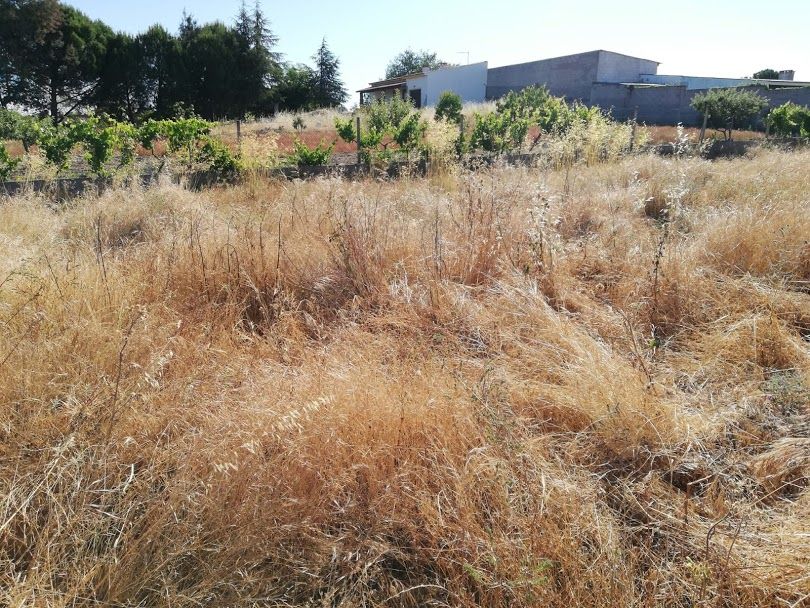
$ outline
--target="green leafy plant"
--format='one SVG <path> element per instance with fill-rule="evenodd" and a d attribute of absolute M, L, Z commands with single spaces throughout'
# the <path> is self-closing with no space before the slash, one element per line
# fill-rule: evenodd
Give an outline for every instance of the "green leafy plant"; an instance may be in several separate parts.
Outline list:
<path fill-rule="evenodd" d="M 731 88 L 725 89 L 712 89 L 706 92 L 695 95 L 690 105 L 701 114 L 708 114 L 707 126 L 723 133 L 726 140 L 732 140 L 733 129 L 751 126 L 754 119 L 768 104 L 767 99 L 754 92 Z"/>
<path fill-rule="evenodd" d="M 132 164 L 135 158 L 136 150 L 136 146 L 138 135 L 138 130 L 135 126 L 125 122 L 117 122 L 110 128 L 113 128 L 117 138 L 118 148 L 120 156 L 119 163 L 120 167 L 128 166 Z"/>
<path fill-rule="evenodd" d="M 154 147 L 157 140 L 165 135 L 166 130 L 165 125 L 166 121 L 161 121 L 149 119 L 137 128 L 135 135 L 137 142 L 145 149 L 150 151 L 154 157 L 155 151 Z"/>
<path fill-rule="evenodd" d="M 6 181 L 19 163 L 20 159 L 11 157 L 6 148 L 1 142 L 0 144 L 0 181 Z"/>
<path fill-rule="evenodd" d="M 334 122 L 338 136 L 346 142 L 351 142 L 356 141 L 357 136 L 353 117 L 349 117 L 344 119 L 337 117 Z"/>
<path fill-rule="evenodd" d="M 509 139 L 509 125 L 504 116 L 494 112 L 483 114 L 474 114 L 474 124 L 472 132 L 469 139 L 469 148 L 476 150 L 481 150 L 489 152 L 501 153 L 512 147 L 512 143 Z"/>
<path fill-rule="evenodd" d="M 232 179 L 238 175 L 242 169 L 242 165 L 238 156 L 234 155 L 228 147 L 222 142 L 209 136 L 207 136 L 201 139 L 202 143 L 196 160 L 207 165 L 207 169 L 215 175 L 217 179 L 224 180 Z"/>
<path fill-rule="evenodd" d="M 56 168 L 59 173 L 67 168 L 72 150 L 78 142 L 77 131 L 74 124 L 70 121 L 65 121 L 58 124 L 48 124 L 42 127 L 39 131 L 36 143 L 42 151 L 47 161 Z"/>
<path fill-rule="evenodd" d="M 41 121 L 35 117 L 24 115 L 9 109 L 0 108 L 0 140 L 17 140 L 22 143 L 26 153 L 30 151 L 30 147 L 36 142 L 40 128 Z"/>
<path fill-rule="evenodd" d="M 435 108 L 435 120 L 444 120 L 456 123 L 460 123 L 462 116 L 462 100 L 459 95 L 451 91 L 445 91 L 440 96 Z"/>
<path fill-rule="evenodd" d="M 107 165 L 111 159 L 118 144 L 118 136 L 115 128 L 105 125 L 103 121 L 97 117 L 92 116 L 83 121 L 74 123 L 73 128 L 73 134 L 75 141 L 83 146 L 85 150 L 85 157 L 92 171 L 99 177 L 108 176 L 110 172 Z"/>
<path fill-rule="evenodd" d="M 399 148 L 405 151 L 406 157 L 410 158 L 410 153 L 421 145 L 427 126 L 418 113 L 414 112 L 402 120 L 393 130 L 393 138 Z"/>
<path fill-rule="evenodd" d="M 194 117 L 163 121 L 160 134 L 166 137 L 167 146 L 170 152 L 175 153 L 179 153 L 185 155 L 188 162 L 193 162 L 195 157 L 194 150 L 199 141 L 211 131 L 214 124 L 199 118 Z"/>
<path fill-rule="evenodd" d="M 294 152 L 290 158 L 293 163 L 300 166 L 313 166 L 326 165 L 331 157 L 334 146 L 334 142 L 330 144 L 322 142 L 311 148 L 299 139 L 294 140 Z"/>
<path fill-rule="evenodd" d="M 396 158 L 398 153 L 404 153 L 406 159 L 410 159 L 411 153 L 422 146 L 427 126 L 410 101 L 397 97 L 391 99 L 379 100 L 361 107 L 361 152 L 366 162 L 387 162 Z M 353 117 L 344 119 L 336 118 L 335 124 L 338 134 L 344 141 L 351 142 L 357 141 L 357 134 Z"/>
<path fill-rule="evenodd" d="M 810 137 L 810 107 L 800 105 L 790 102 L 788 102 L 771 110 L 766 118 L 766 122 L 774 134 L 782 136 L 788 136 Z"/>

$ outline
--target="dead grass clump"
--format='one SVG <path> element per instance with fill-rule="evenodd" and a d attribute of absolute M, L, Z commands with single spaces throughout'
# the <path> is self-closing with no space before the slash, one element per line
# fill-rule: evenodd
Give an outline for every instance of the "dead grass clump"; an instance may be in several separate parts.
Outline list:
<path fill-rule="evenodd" d="M 733 274 L 749 273 L 761 277 L 786 281 L 798 289 L 805 289 L 810 277 L 810 249 L 808 249 L 807 236 L 810 232 L 810 221 L 804 212 L 801 201 L 786 201 L 778 206 L 730 208 L 718 211 L 716 217 L 706 219 L 702 246 L 709 263 L 719 270 Z"/>
<path fill-rule="evenodd" d="M 810 439 L 802 438 L 786 438 L 775 442 L 769 450 L 756 456 L 750 463 L 752 473 L 761 486 L 764 495 L 763 500 L 767 499 L 772 502 L 778 499 L 789 499 L 797 496 L 804 491 L 810 481 Z"/>

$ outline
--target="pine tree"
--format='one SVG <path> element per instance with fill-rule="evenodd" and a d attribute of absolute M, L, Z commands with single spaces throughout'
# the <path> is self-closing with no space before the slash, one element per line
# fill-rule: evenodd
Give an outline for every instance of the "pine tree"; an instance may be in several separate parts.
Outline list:
<path fill-rule="evenodd" d="M 328 48 L 325 37 L 312 59 L 315 65 L 314 70 L 313 95 L 316 106 L 325 107 L 339 106 L 348 99 L 348 94 L 340 77 L 339 68 L 339 60 Z"/>
<path fill-rule="evenodd" d="M 253 46 L 253 29 L 254 23 L 253 16 L 249 14 L 244 0 L 242 0 L 239 11 L 236 18 L 235 28 L 234 28 L 238 36 L 251 46 Z"/>

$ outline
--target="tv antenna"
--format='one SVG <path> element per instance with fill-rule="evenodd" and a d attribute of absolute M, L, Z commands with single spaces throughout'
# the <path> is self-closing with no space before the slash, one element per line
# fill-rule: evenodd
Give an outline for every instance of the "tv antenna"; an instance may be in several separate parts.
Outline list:
<path fill-rule="evenodd" d="M 470 52 L 468 51 L 460 51 L 462 52 L 457 52 L 457 54 L 466 54 L 467 64 L 469 64 L 469 60 Z"/>

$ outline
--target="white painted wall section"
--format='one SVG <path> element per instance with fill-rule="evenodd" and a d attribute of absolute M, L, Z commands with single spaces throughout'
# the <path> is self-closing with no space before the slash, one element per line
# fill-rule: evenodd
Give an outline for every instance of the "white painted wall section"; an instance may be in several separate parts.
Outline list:
<path fill-rule="evenodd" d="M 434 106 L 443 92 L 451 91 L 459 95 L 463 102 L 481 102 L 485 100 L 487 79 L 487 61 L 463 66 L 454 66 L 442 67 L 435 70 L 427 70 L 421 75 L 407 81 L 408 90 L 421 89 L 421 106 Z"/>

